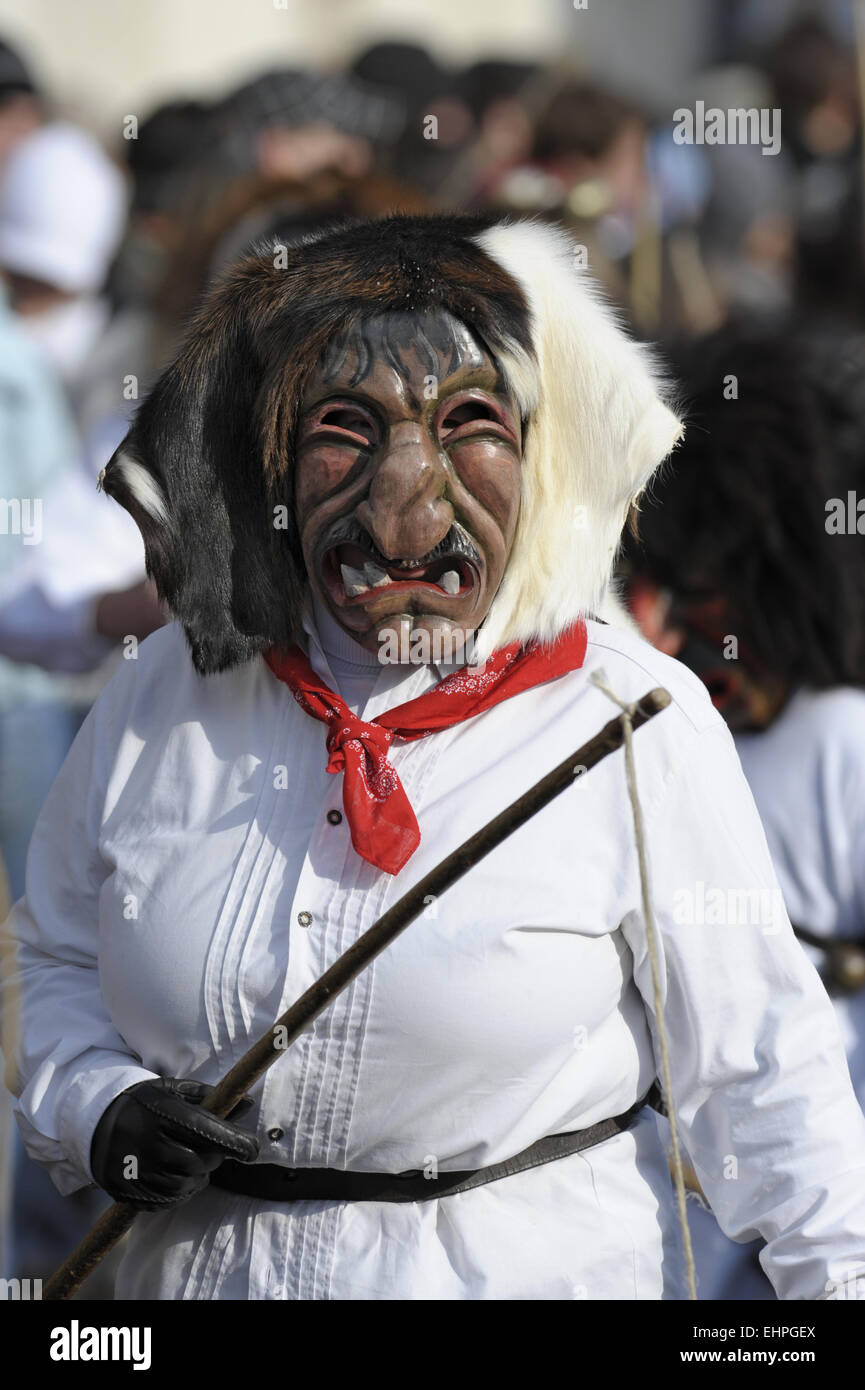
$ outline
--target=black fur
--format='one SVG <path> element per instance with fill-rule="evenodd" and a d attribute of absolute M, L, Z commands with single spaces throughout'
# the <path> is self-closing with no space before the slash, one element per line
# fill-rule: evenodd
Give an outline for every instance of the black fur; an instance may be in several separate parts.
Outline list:
<path fill-rule="evenodd" d="M 841 340 L 818 341 L 808 333 L 736 325 L 670 354 L 689 401 L 684 442 L 654 480 L 640 511 L 639 540 L 629 540 L 630 565 L 684 599 L 722 596 L 742 642 L 768 670 L 793 686 L 827 687 L 842 684 L 865 684 L 862 614 L 865 601 L 860 537 L 826 534 L 826 502 L 862 486 L 865 475 L 865 396 L 861 347 Z M 725 378 L 737 377 L 739 399 L 724 399 Z"/>

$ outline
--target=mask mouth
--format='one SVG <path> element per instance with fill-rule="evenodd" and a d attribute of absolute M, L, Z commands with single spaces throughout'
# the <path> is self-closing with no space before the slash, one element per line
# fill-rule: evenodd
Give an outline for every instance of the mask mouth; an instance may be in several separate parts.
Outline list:
<path fill-rule="evenodd" d="M 391 559 L 383 555 L 366 530 L 357 521 L 352 520 L 333 531 L 324 548 L 321 569 L 323 580 L 332 599 L 340 605 L 363 605 L 373 598 L 412 591 L 427 592 L 445 600 L 463 600 L 479 587 L 482 565 L 480 553 L 463 528 L 455 523 L 439 543 L 423 555 Z"/>

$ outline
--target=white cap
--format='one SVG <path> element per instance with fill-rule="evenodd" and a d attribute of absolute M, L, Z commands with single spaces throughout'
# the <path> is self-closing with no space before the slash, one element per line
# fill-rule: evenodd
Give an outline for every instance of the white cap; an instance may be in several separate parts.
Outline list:
<path fill-rule="evenodd" d="M 0 267 L 38 279 L 70 293 L 80 294 L 100 290 L 123 229 L 126 205 L 125 178 L 94 139 L 83 130 L 68 123 L 54 123 L 40 128 L 16 145 L 7 162 L 0 187 Z"/>

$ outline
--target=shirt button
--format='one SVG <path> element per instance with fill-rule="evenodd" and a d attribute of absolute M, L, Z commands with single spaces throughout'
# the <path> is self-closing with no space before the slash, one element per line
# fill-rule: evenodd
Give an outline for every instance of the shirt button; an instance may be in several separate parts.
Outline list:
<path fill-rule="evenodd" d="M 299 925 L 304 928 L 308 928 L 312 923 L 313 919 L 311 913 L 307 911 L 302 911 L 298 913 L 297 920 Z"/>
<path fill-rule="evenodd" d="M 327 812 L 327 821 L 332 825 L 339 825 L 343 818 L 341 812 L 334 809 Z"/>
<path fill-rule="evenodd" d="M 268 1139 L 275 1143 L 282 1139 L 284 1135 L 284 1130 L 277 1126 L 270 1128 L 267 1132 Z"/>

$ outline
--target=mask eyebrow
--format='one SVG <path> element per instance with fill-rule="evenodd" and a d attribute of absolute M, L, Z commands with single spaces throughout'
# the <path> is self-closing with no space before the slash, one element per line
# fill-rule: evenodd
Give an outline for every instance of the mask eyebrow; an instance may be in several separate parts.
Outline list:
<path fill-rule="evenodd" d="M 325 382 L 329 382 L 342 370 L 349 352 L 350 342 L 350 334 L 347 330 L 336 334 L 329 340 L 322 354 L 320 364 L 322 377 Z"/>
<path fill-rule="evenodd" d="M 357 364 L 354 372 L 350 380 L 350 385 L 353 387 L 365 380 L 372 368 L 373 356 L 372 348 L 365 337 L 361 335 L 357 341 L 355 347 L 357 358 Z"/>
<path fill-rule="evenodd" d="M 412 352 L 427 370 L 426 374 L 445 379 L 462 366 L 482 368 L 492 359 L 487 349 L 476 339 L 467 326 L 442 309 L 424 312 L 386 311 L 348 327 L 329 341 L 320 359 L 321 377 L 327 384 L 343 371 L 350 354 L 354 353 L 356 364 L 348 385 L 355 387 L 369 376 L 377 359 L 381 359 L 407 383 L 410 375 L 404 356 Z"/>
<path fill-rule="evenodd" d="M 418 358 L 425 358 L 425 364 L 428 368 L 428 374 L 435 374 L 435 370 L 438 365 L 438 354 L 421 327 L 419 327 L 414 338 L 414 346 Z"/>
<path fill-rule="evenodd" d="M 490 394 L 510 397 L 507 381 L 493 362 L 466 372 L 459 370 L 443 378 L 439 384 L 440 393 L 453 390 L 478 389 Z"/>

